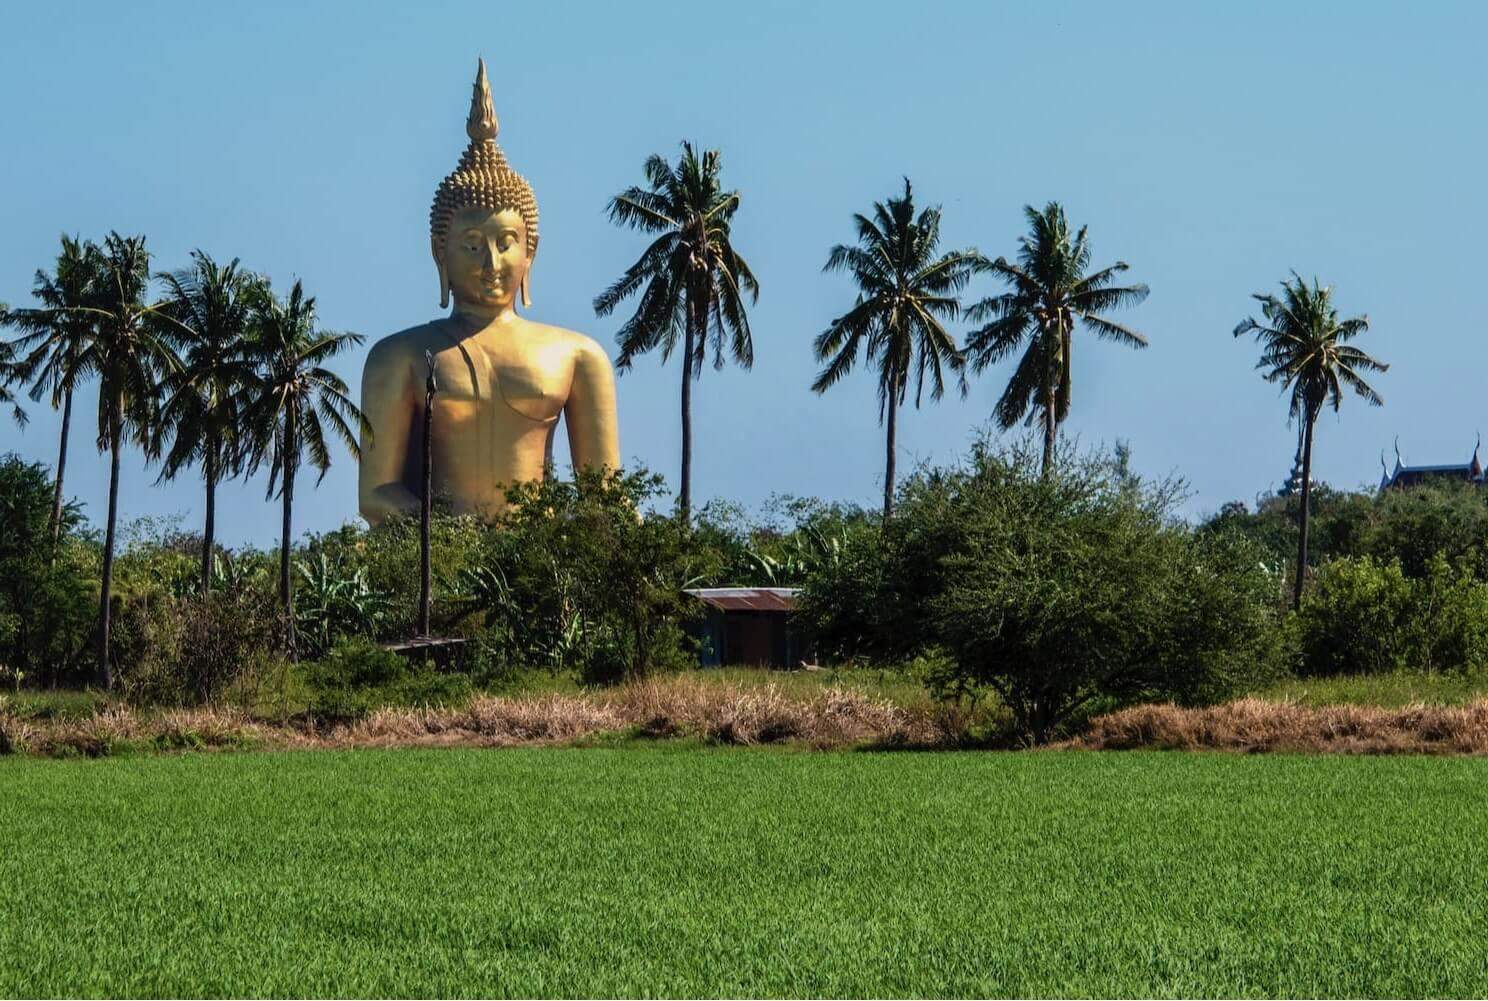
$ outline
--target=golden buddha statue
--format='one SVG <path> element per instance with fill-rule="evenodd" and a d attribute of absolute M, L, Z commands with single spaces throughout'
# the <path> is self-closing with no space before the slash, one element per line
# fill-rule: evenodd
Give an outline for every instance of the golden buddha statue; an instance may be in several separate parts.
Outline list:
<path fill-rule="evenodd" d="M 438 187 L 430 213 L 431 248 L 439 277 L 442 308 L 455 301 L 450 316 L 390 335 L 372 346 L 363 372 L 361 405 L 373 432 L 362 445 L 359 485 L 360 514 L 372 525 L 397 512 L 416 514 L 420 507 L 425 389 L 431 359 L 438 392 L 433 404 L 432 473 L 434 494 L 448 498 L 456 512 L 496 516 L 504 509 L 506 485 L 542 478 L 551 464 L 553 440 L 560 414 L 565 420 L 574 466 L 618 468 L 619 452 L 613 369 L 605 351 L 593 340 L 576 332 L 532 322 L 515 311 L 518 292 L 524 309 L 530 307 L 530 269 L 538 244 L 538 211 L 530 185 L 510 167 L 496 140 L 498 128 L 484 63 L 480 61 L 467 126 L 470 143 L 455 170 Z"/>

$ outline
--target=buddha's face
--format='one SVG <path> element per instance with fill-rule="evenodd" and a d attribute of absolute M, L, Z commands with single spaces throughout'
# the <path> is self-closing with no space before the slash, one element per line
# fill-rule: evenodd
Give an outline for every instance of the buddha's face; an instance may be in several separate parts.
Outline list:
<path fill-rule="evenodd" d="M 457 305 L 485 310 L 509 308 L 526 280 L 529 268 L 526 225 L 519 211 L 512 209 L 491 210 L 478 207 L 459 210 L 450 221 L 444 255 L 444 272 Z"/>

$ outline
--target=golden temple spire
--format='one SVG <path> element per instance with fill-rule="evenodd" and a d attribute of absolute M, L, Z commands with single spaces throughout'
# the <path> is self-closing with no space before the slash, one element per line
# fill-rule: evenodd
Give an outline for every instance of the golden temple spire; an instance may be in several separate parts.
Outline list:
<path fill-rule="evenodd" d="M 494 111 L 491 91 L 483 58 L 478 60 L 478 72 L 473 88 L 471 104 L 466 126 L 467 134 L 473 143 L 483 140 L 494 140 L 498 132 L 499 124 Z"/>

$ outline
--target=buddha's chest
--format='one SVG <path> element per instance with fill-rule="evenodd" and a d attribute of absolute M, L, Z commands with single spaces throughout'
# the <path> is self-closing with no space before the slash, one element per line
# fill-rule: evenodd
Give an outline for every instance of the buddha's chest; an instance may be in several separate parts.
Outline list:
<path fill-rule="evenodd" d="M 437 387 L 436 413 L 447 408 L 471 419 L 500 420 L 504 414 L 513 414 L 543 423 L 555 422 L 567 399 L 572 379 L 571 362 L 561 351 L 544 344 L 514 344 L 498 342 L 487 344 L 464 342 L 439 353 L 435 358 Z"/>

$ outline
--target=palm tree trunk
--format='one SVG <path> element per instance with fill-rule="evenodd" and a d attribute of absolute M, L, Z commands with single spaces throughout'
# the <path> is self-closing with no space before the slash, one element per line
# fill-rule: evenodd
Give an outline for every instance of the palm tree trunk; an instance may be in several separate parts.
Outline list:
<path fill-rule="evenodd" d="M 681 470 L 679 490 L 679 509 L 681 521 L 684 526 L 689 525 L 691 504 L 692 434 L 691 391 L 695 329 L 695 307 L 690 303 L 688 321 L 686 325 L 682 362 L 681 409 Z"/>
<path fill-rule="evenodd" d="M 1303 456 L 1302 485 L 1300 498 L 1299 529 L 1299 550 L 1294 584 L 1293 609 L 1299 611 L 1301 602 L 1308 558 L 1311 479 L 1311 465 L 1313 437 L 1316 416 L 1315 412 L 1309 411 L 1305 414 Z"/>
<path fill-rule="evenodd" d="M 204 465 L 206 495 L 203 540 L 200 571 L 200 592 L 204 597 L 210 590 L 214 548 L 215 522 L 215 493 L 217 474 L 215 459 L 216 446 L 214 441 L 209 443 Z"/>
<path fill-rule="evenodd" d="M 282 518 L 279 577 L 279 594 L 286 635 L 287 654 L 293 660 L 295 652 L 295 629 L 290 571 L 290 558 L 292 534 L 292 515 L 295 469 L 294 454 L 294 417 L 292 409 L 286 418 L 283 443 L 282 488 Z"/>
<path fill-rule="evenodd" d="M 110 470 L 107 522 L 101 574 L 97 659 L 99 682 L 106 691 L 112 690 L 114 681 L 110 660 L 110 642 L 112 577 L 116 538 L 121 432 L 120 421 L 117 415 L 111 421 L 109 440 Z"/>
<path fill-rule="evenodd" d="M 1055 407 L 1055 394 L 1052 386 L 1045 390 L 1044 397 L 1044 439 L 1041 469 L 1041 474 L 1047 478 L 1051 470 L 1057 442 L 1058 425 Z"/>
<path fill-rule="evenodd" d="M 885 475 L 884 480 L 883 520 L 886 525 L 892 515 L 894 496 L 898 391 L 897 372 L 891 372 L 891 379 L 887 402 Z"/>
<path fill-rule="evenodd" d="M 72 413 L 72 393 L 70 389 L 64 393 L 64 404 L 60 435 L 58 459 L 56 468 L 53 503 L 50 526 L 51 538 L 51 552 L 49 562 L 54 566 L 60 539 L 60 526 L 63 498 L 63 488 L 70 424 Z"/>

